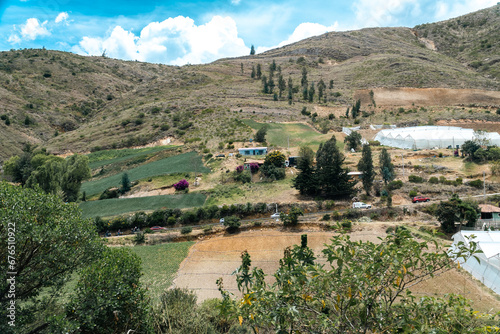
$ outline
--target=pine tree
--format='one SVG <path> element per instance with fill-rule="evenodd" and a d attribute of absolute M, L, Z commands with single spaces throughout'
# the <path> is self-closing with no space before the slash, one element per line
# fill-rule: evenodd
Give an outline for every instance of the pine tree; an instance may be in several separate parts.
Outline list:
<path fill-rule="evenodd" d="M 325 83 L 324 82 L 322 78 L 318 83 L 318 101 L 321 102 L 322 97 L 323 99 L 324 90 L 326 87 Z"/>
<path fill-rule="evenodd" d="M 361 175 L 363 187 L 367 195 L 370 195 L 370 192 L 373 186 L 373 184 L 375 173 L 373 164 L 372 153 L 370 145 L 363 145 L 362 156 L 357 166 L 358 167 L 358 171 L 363 172 L 362 177 Z"/>
<path fill-rule="evenodd" d="M 278 80 L 278 86 L 279 94 L 279 98 L 282 98 L 282 95 L 284 91 L 286 88 L 286 83 L 283 77 L 284 76 L 280 74 Z"/>
<path fill-rule="evenodd" d="M 262 80 L 263 88 L 262 92 L 265 94 L 268 94 L 269 93 L 269 89 L 267 77 L 264 75 L 263 77 L 262 75 Z"/>
<path fill-rule="evenodd" d="M 129 177 L 127 173 L 125 173 L 122 175 L 121 186 L 121 191 L 122 193 L 126 193 L 126 192 L 130 191 L 131 187 L 131 185 Z"/>
<path fill-rule="evenodd" d="M 251 45 L 250 55 L 255 55 L 255 50 L 254 45 Z"/>
<path fill-rule="evenodd" d="M 256 73 L 256 77 L 257 79 L 261 79 L 262 73 L 261 65 L 259 64 L 257 64 Z"/>
<path fill-rule="evenodd" d="M 252 66 L 251 77 L 253 80 L 256 76 L 255 66 Z"/>
<path fill-rule="evenodd" d="M 349 181 L 348 170 L 342 167 L 345 159 L 344 155 L 340 151 L 336 144 L 336 140 L 334 136 L 331 139 L 321 144 L 316 154 L 316 171 L 318 182 L 318 187 L 326 198 L 330 198 L 350 196 L 353 192 L 353 183 Z"/>
<path fill-rule="evenodd" d="M 304 146 L 300 148 L 298 161 L 297 162 L 297 168 L 300 172 L 297 176 L 293 181 L 293 187 L 300 191 L 300 195 L 315 195 L 318 189 L 318 185 L 316 177 L 314 170 L 314 153 L 312 149 Z"/>
<path fill-rule="evenodd" d="M 304 67 L 303 66 L 302 71 L 301 86 L 303 87 L 307 87 L 308 85 L 307 73 L 307 69 Z"/>
<path fill-rule="evenodd" d="M 391 181 L 395 179 L 394 165 L 392 164 L 390 154 L 388 153 L 386 148 L 383 148 L 379 156 L 379 162 L 381 174 L 383 179 L 385 183 L 386 184 Z"/>
<path fill-rule="evenodd" d="M 289 77 L 288 82 L 288 102 L 290 106 L 293 102 L 293 81 L 291 77 Z"/>
<path fill-rule="evenodd" d="M 315 86 L 313 81 L 310 86 L 310 88 L 308 92 L 308 100 L 309 102 L 313 102 L 314 97 L 315 93 Z"/>

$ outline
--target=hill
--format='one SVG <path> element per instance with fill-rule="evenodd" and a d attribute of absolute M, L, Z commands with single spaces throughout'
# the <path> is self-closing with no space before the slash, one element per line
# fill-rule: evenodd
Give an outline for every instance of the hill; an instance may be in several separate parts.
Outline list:
<path fill-rule="evenodd" d="M 358 90 L 368 91 L 383 88 L 425 88 L 470 89 L 472 102 L 478 91 L 499 91 L 498 70 L 498 32 L 500 4 L 453 20 L 408 28 L 378 28 L 329 33 L 257 55 L 226 59 L 203 65 L 170 66 L 112 59 L 104 57 L 85 57 L 57 51 L 27 49 L 0 52 L 0 161 L 20 152 L 24 143 L 28 142 L 46 147 L 53 153 L 83 152 L 108 148 L 134 147 L 158 141 L 166 143 L 176 140 L 198 150 L 215 151 L 230 142 L 247 140 L 254 131 L 242 122 L 241 118 L 253 118 L 257 121 L 307 121 L 314 125 L 327 122 L 325 129 L 336 129 L 346 123 L 338 117 L 354 103 Z M 252 69 L 260 65 L 264 76 L 269 76 L 269 66 L 274 62 L 278 65 L 273 78 L 277 84 L 280 72 L 285 81 L 292 80 L 294 92 L 293 104 L 288 103 L 286 90 L 281 98 L 262 93 L 262 81 L 250 78 Z M 302 101 L 300 83 L 303 68 L 307 69 L 308 83 L 326 82 L 325 98 L 311 102 Z M 500 107 L 500 97 L 494 96 L 492 100 L 476 105 Z M 375 107 L 376 97 L 362 103 L 365 109 Z M 433 105 L 445 107 L 450 105 L 448 99 L 441 103 L 438 99 Z M 305 109 L 319 116 L 311 118 L 300 113 Z M 405 100 L 401 105 L 412 105 L 412 100 Z M 326 118 L 330 114 L 337 115 L 335 119 Z"/>

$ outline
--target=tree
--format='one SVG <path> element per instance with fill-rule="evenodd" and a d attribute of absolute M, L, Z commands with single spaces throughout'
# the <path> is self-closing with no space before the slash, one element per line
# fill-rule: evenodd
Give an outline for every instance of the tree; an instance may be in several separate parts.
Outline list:
<path fill-rule="evenodd" d="M 324 143 L 321 143 L 316 154 L 316 172 L 318 183 L 318 188 L 325 198 L 332 198 L 350 196 L 354 191 L 353 187 L 354 185 L 349 179 L 347 168 L 342 168 L 345 158 L 344 156 L 340 151 L 337 146 L 335 137 L 333 135 L 332 138 Z"/>
<path fill-rule="evenodd" d="M 236 216 L 227 216 L 229 217 L 225 217 L 224 220 L 223 224 L 226 228 L 229 233 L 233 233 L 237 231 L 241 225 L 241 223 L 240 218 L 239 218 Z"/>
<path fill-rule="evenodd" d="M 261 65 L 259 64 L 257 64 L 256 71 L 256 77 L 257 79 L 261 79 L 262 73 Z"/>
<path fill-rule="evenodd" d="M 350 134 L 345 137 L 344 142 L 345 143 L 347 143 L 347 149 L 350 150 L 352 149 L 357 150 L 360 145 L 361 147 L 361 142 L 362 138 L 360 133 L 356 131 L 352 131 Z"/>
<path fill-rule="evenodd" d="M 313 102 L 314 97 L 315 93 L 315 86 L 313 81 L 310 86 L 310 89 L 308 91 L 308 100 L 309 102 Z"/>
<path fill-rule="evenodd" d="M 362 179 L 363 188 L 368 196 L 370 194 L 373 184 L 375 173 L 373 164 L 372 153 L 370 145 L 363 145 L 362 156 L 358 163 L 357 167 L 359 171 L 363 173 L 361 177 Z"/>
<path fill-rule="evenodd" d="M 301 85 L 302 87 L 306 87 L 308 86 L 307 71 L 306 67 L 303 67 L 302 70 Z"/>
<path fill-rule="evenodd" d="M 251 45 L 250 55 L 255 55 L 255 49 L 254 45 Z"/>
<path fill-rule="evenodd" d="M 464 152 L 467 157 L 467 160 L 473 161 L 475 156 L 476 151 L 480 149 L 481 147 L 476 141 L 472 140 L 468 140 L 464 142 L 461 147 L 463 152 Z"/>
<path fill-rule="evenodd" d="M 459 198 L 457 194 L 453 194 L 451 198 L 446 202 L 441 201 L 437 209 L 435 214 L 441 225 L 442 230 L 447 233 L 451 233 L 456 232 L 456 223 L 459 223 L 459 231 L 463 225 L 471 227 L 476 223 L 480 210 L 477 203 L 463 200 Z"/>
<path fill-rule="evenodd" d="M 293 82 L 291 77 L 289 77 L 288 82 L 288 102 L 290 106 L 293 102 Z"/>
<path fill-rule="evenodd" d="M 401 333 L 417 332 L 422 333 L 474 333 L 482 324 L 479 315 L 471 309 L 462 296 L 448 296 L 444 299 L 429 297 L 416 298 L 409 289 L 416 284 L 456 267 L 455 259 L 468 259 L 477 252 L 477 246 L 472 240 L 470 248 L 460 245 L 450 255 L 436 243 L 436 250 L 429 251 L 427 242 L 417 242 L 406 229 L 398 229 L 395 234 L 390 234 L 381 242 L 376 243 L 350 240 L 349 235 L 334 235 L 322 252 L 327 263 L 316 261 L 314 254 L 302 237 L 302 245 L 286 249 L 272 280 L 267 279 L 262 269 L 255 267 L 250 271 L 251 258 L 247 253 L 242 254 L 242 264 L 235 272 L 240 294 L 236 297 L 222 288 L 222 279 L 217 280 L 222 297 L 222 312 L 240 320 L 241 324 L 252 327 L 255 332 L 298 333 Z"/>
<path fill-rule="evenodd" d="M 0 284 L 0 316 L 5 319 L 7 306 L 13 300 L 9 295 L 10 285 L 6 279 L 12 277 L 6 272 L 16 272 L 15 279 L 16 329 L 26 328 L 25 332 L 49 327 L 50 319 L 38 315 L 44 315 L 45 310 L 52 310 L 56 301 L 54 297 L 61 293 L 62 286 L 76 270 L 90 263 L 98 256 L 103 246 L 93 224 L 81 217 L 81 212 L 77 205 L 64 203 L 56 196 L 37 190 L 14 186 L 1 181 L 0 186 L 0 231 L 0 244 L 6 255 L 0 257 L 0 266 L 2 270 Z M 2 326 L 6 324 L 4 320 L 0 324 L 0 333 L 10 333 L 11 329 Z M 54 313 L 46 316 L 54 317 Z"/>
<path fill-rule="evenodd" d="M 268 129 L 268 127 L 269 126 L 265 125 L 260 128 L 259 129 L 256 133 L 254 138 L 256 142 L 262 143 L 266 141 L 266 137 Z"/>
<path fill-rule="evenodd" d="M 76 288 L 76 292 L 67 306 L 67 316 L 77 322 L 81 333 L 112 333 L 141 332 L 145 333 L 150 332 L 149 305 L 149 300 L 140 281 L 141 274 L 141 261 L 139 257 L 128 249 L 122 248 L 107 248 L 100 255 L 98 260 L 82 270 Z"/>
<path fill-rule="evenodd" d="M 326 85 L 323 80 L 324 79 L 320 79 L 320 81 L 318 83 L 318 99 L 321 103 L 322 96 L 323 98 L 324 90 L 326 89 Z"/>
<path fill-rule="evenodd" d="M 87 156 L 79 155 L 73 155 L 65 160 L 65 170 L 61 184 L 61 188 L 65 195 L 65 199 L 69 202 L 73 202 L 77 200 L 82 181 L 90 177 L 91 175 L 91 171 L 89 165 L 89 160 Z"/>
<path fill-rule="evenodd" d="M 317 193 L 318 188 L 318 184 L 314 168 L 314 153 L 312 149 L 308 147 L 304 146 L 299 149 L 299 157 L 297 163 L 297 169 L 300 171 L 297 175 L 293 180 L 293 187 L 297 189 L 301 195 L 313 195 Z"/>
<path fill-rule="evenodd" d="M 281 100 L 284 90 L 285 92 L 286 87 L 286 83 L 284 79 L 282 74 L 280 74 L 278 79 L 278 83 L 279 97 Z"/>
<path fill-rule="evenodd" d="M 381 174 L 385 184 L 386 184 L 391 181 L 395 178 L 394 166 L 391 161 L 391 157 L 386 148 L 383 148 L 379 156 L 379 163 Z"/>
<path fill-rule="evenodd" d="M 261 169 L 262 173 L 269 179 L 274 180 L 284 179 L 286 175 L 284 170 L 286 158 L 284 154 L 279 151 L 273 151 L 266 156 L 264 163 Z"/>
<path fill-rule="evenodd" d="M 292 207 L 291 207 L 288 213 L 289 214 L 280 213 L 280 218 L 285 226 L 296 226 L 298 223 L 298 218 L 304 214 L 303 210 L 298 207 L 294 206 Z"/>
<path fill-rule="evenodd" d="M 251 77 L 253 80 L 256 76 L 256 72 L 254 64 L 253 66 L 252 64 Z"/>
<path fill-rule="evenodd" d="M 278 168 L 283 168 L 285 165 L 286 158 L 284 154 L 279 151 L 275 150 L 266 155 L 265 162 L 264 160 L 264 165 L 272 165 Z"/>
<path fill-rule="evenodd" d="M 122 174 L 121 184 L 121 188 L 120 190 L 122 194 L 127 192 L 130 191 L 131 187 L 131 183 L 129 177 L 128 178 L 128 173 L 123 173 L 125 174 Z"/>

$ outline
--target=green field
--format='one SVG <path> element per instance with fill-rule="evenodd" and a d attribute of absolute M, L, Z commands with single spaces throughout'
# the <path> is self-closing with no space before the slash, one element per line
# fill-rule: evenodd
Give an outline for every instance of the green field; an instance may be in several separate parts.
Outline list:
<path fill-rule="evenodd" d="M 260 123 L 253 120 L 246 119 L 242 121 L 247 125 L 256 130 L 260 129 L 262 126 L 267 125 L 268 129 L 266 137 L 267 142 L 271 145 L 284 148 L 291 147 L 310 146 L 313 150 L 317 150 L 319 144 L 326 141 L 331 138 L 331 134 L 322 134 L 305 124 L 301 123 Z M 343 149 L 343 143 L 339 142 L 338 143 L 340 147 L 341 144 Z"/>
<path fill-rule="evenodd" d="M 195 242 L 179 242 L 177 243 L 169 243 L 147 246 L 141 246 L 131 247 L 131 250 L 141 258 L 142 262 L 143 276 L 141 280 L 149 290 L 149 294 L 153 299 L 153 301 L 157 301 L 162 292 L 172 285 L 173 280 L 181 262 L 186 258 L 189 249 Z"/>
<path fill-rule="evenodd" d="M 162 151 L 166 151 L 171 150 L 178 146 L 157 146 L 155 147 L 136 149 L 126 149 L 106 150 L 94 152 L 87 155 L 89 159 L 89 165 L 91 169 L 95 169 L 106 165 L 120 162 L 136 158 L 142 156 L 146 157 Z"/>
<path fill-rule="evenodd" d="M 101 216 L 102 217 L 108 217 L 136 211 L 150 211 L 163 208 L 186 208 L 203 206 L 207 197 L 200 193 L 189 193 L 187 194 L 163 195 L 157 196 L 130 198 L 120 198 L 82 202 L 80 206 L 83 212 L 85 218 Z"/>
<path fill-rule="evenodd" d="M 127 170 L 130 181 L 136 181 L 144 178 L 148 178 L 160 175 L 176 173 L 195 172 L 195 170 L 200 173 L 207 173 L 211 170 L 202 164 L 202 157 L 195 152 L 190 152 L 155 161 Z M 83 183 L 81 188 L 81 192 L 85 191 L 88 197 L 100 193 L 109 188 L 114 187 L 119 187 L 123 173 L 119 173 L 107 177 Z"/>

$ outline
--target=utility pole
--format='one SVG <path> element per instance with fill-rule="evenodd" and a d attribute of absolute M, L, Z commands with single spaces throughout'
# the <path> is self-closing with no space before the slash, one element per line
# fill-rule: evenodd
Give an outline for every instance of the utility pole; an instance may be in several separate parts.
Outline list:
<path fill-rule="evenodd" d="M 485 171 L 483 171 L 483 203 L 486 203 L 486 196 L 485 181 Z"/>
<path fill-rule="evenodd" d="M 403 179 L 405 175 L 404 164 L 404 156 L 402 153 L 402 165 L 403 177 Z"/>

